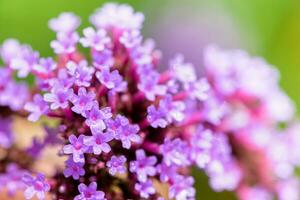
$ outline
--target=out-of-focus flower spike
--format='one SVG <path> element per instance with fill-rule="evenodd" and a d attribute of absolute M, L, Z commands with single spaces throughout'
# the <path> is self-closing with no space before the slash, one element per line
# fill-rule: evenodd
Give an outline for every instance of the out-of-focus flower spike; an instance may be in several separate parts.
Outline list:
<path fill-rule="evenodd" d="M 63 13 L 62 13 L 56 18 L 49 20 L 49 28 L 56 32 L 71 33 L 75 31 L 79 26 L 81 21 L 79 17 L 74 14 L 70 12 L 65 12 Z"/>

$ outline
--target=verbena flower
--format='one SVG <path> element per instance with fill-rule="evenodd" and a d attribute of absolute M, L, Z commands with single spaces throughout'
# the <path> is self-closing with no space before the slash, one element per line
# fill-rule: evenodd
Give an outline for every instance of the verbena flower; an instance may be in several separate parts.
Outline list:
<path fill-rule="evenodd" d="M 100 83 L 102 83 L 106 87 L 112 91 L 118 92 L 122 92 L 126 90 L 127 86 L 127 83 L 123 81 L 122 75 L 121 77 L 119 73 L 117 70 L 115 70 L 111 72 L 110 73 L 109 69 L 103 69 L 103 70 L 96 72 L 96 76 Z"/>
<path fill-rule="evenodd" d="M 62 32 L 58 32 L 57 35 L 57 40 L 55 40 L 51 42 L 51 46 L 54 50 L 55 53 L 60 54 L 67 54 L 75 52 L 76 48 L 76 44 L 77 44 L 79 40 L 79 36 L 76 32 L 68 33 Z"/>
<path fill-rule="evenodd" d="M 70 144 L 64 146 L 63 151 L 66 154 L 72 154 L 73 156 L 73 161 L 76 162 L 84 162 L 85 160 L 83 155 L 88 149 L 88 145 L 87 147 L 84 143 L 84 135 L 80 135 L 78 138 L 74 135 L 70 135 L 69 138 Z"/>
<path fill-rule="evenodd" d="M 68 62 L 67 65 L 68 73 L 74 78 L 76 86 L 82 86 L 86 87 L 90 86 L 90 82 L 92 78 L 94 72 L 94 68 L 87 66 L 87 62 L 86 61 L 82 61 L 78 64 L 73 62 Z"/>
<path fill-rule="evenodd" d="M 105 196 L 104 192 L 100 191 L 97 191 L 97 184 L 96 182 L 92 182 L 87 186 L 82 183 L 78 186 L 78 189 L 79 191 L 81 193 L 74 198 L 76 200 L 105 200 Z"/>
<path fill-rule="evenodd" d="M 94 104 L 94 102 L 96 95 L 94 92 L 87 92 L 85 88 L 81 87 L 78 91 L 78 95 L 74 95 L 71 100 L 74 106 L 71 108 L 73 112 L 74 112 L 78 114 L 82 114 L 83 116 L 85 115 L 87 111 L 91 110 Z"/>
<path fill-rule="evenodd" d="M 19 168 L 17 164 L 13 163 L 10 163 L 6 168 L 6 173 L 0 174 L 0 189 L 3 190 L 7 190 L 9 196 L 14 196 L 17 192 L 22 191 L 24 190 L 26 186 L 23 181 L 22 179 L 26 172 L 26 170 L 23 170 Z"/>
<path fill-rule="evenodd" d="M 80 40 L 81 44 L 85 47 L 90 47 L 96 50 L 97 51 L 101 51 L 105 49 L 105 46 L 109 44 L 111 40 L 110 39 L 107 35 L 105 29 L 100 29 L 96 31 L 91 27 L 89 27 L 83 30 L 84 38 L 81 38 Z"/>
<path fill-rule="evenodd" d="M 69 177 L 72 176 L 75 180 L 79 179 L 79 177 L 84 175 L 85 174 L 85 170 L 83 169 L 84 163 L 82 162 L 74 162 L 72 157 L 71 157 L 65 162 L 66 164 L 66 170 L 65 168 L 64 173 L 65 177 Z"/>
<path fill-rule="evenodd" d="M 100 129 L 93 129 L 92 134 L 94 135 L 90 136 L 85 136 L 84 139 L 84 144 L 87 146 L 91 147 L 92 150 L 94 154 L 99 155 L 103 152 L 106 153 L 110 152 L 111 150 L 111 148 L 109 144 L 107 143 L 110 142 L 114 137 L 114 133 L 111 131 L 102 132 L 102 130 Z"/>
<path fill-rule="evenodd" d="M 50 185 L 46 182 L 45 177 L 43 174 L 38 173 L 35 178 L 29 174 L 25 174 L 23 177 L 23 180 L 24 182 L 27 186 L 27 188 L 24 193 L 26 199 L 32 199 L 32 197 L 36 195 L 36 196 L 39 200 L 43 200 L 45 199 L 45 195 L 50 189 Z"/>
<path fill-rule="evenodd" d="M 44 100 L 51 103 L 50 107 L 53 111 L 54 110 L 58 108 L 67 108 L 69 104 L 69 100 L 73 97 L 73 91 L 74 90 L 65 88 L 61 88 L 58 86 L 52 90 L 51 93 L 46 93 L 44 96 Z"/>
<path fill-rule="evenodd" d="M 170 188 L 169 193 L 170 198 L 181 199 L 189 199 L 194 197 L 195 195 L 195 190 L 192 185 L 194 184 L 194 179 L 191 177 L 186 177 L 186 178 L 182 176 L 176 176 L 175 178 L 174 176 L 174 181 Z"/>
<path fill-rule="evenodd" d="M 49 22 L 49 26 L 53 31 L 58 32 L 70 33 L 76 30 L 80 24 L 80 20 L 79 17 L 78 17 L 72 13 L 68 12 L 63 12 L 65 13 L 62 13 L 56 18 L 51 19 Z"/>
<path fill-rule="evenodd" d="M 112 175 L 115 175 L 117 173 L 123 174 L 126 173 L 126 167 L 124 165 L 126 161 L 127 160 L 125 156 L 121 155 L 122 156 L 112 156 L 110 160 L 106 163 L 106 165 L 109 169 L 109 173 Z"/>
<path fill-rule="evenodd" d="M 157 160 L 158 159 L 154 156 L 147 157 L 144 150 L 140 149 L 135 152 L 136 158 L 136 160 L 130 162 L 130 172 L 136 173 L 137 177 L 140 182 L 146 182 L 148 176 L 154 176 L 156 173 L 156 168 L 153 166 L 156 164 Z"/>
<path fill-rule="evenodd" d="M 135 186 L 135 190 L 139 191 L 140 192 L 140 196 L 143 198 L 149 198 L 151 194 L 152 195 L 155 194 L 156 191 L 153 185 L 151 180 L 147 180 L 146 182 L 136 183 Z"/>
<path fill-rule="evenodd" d="M 182 55 L 176 55 L 167 68 L 159 67 L 161 54 L 155 47 L 153 40 L 143 40 L 141 29 L 144 18 L 141 13 L 135 12 L 129 5 L 106 4 L 92 15 L 90 19 L 94 27 L 85 28 L 82 34 L 75 31 L 80 26 L 80 19 L 72 13 L 64 13 L 49 21 L 49 27 L 56 32 L 57 37 L 51 44 L 56 58 L 39 58 L 39 53 L 13 39 L 6 40 L 0 48 L 0 55 L 5 68 L 0 68 L 0 145 L 8 156 L 1 157 L 0 188 L 6 187 L 12 195 L 18 190 L 25 190 L 25 197 L 29 199 L 35 195 L 42 200 L 47 192 L 55 199 L 75 199 L 80 200 L 109 199 L 164 199 L 158 189 L 162 183 L 167 185 L 169 189 L 165 199 L 188 200 L 195 199 L 194 179 L 190 175 L 191 167 L 197 167 L 207 175 L 210 187 L 215 191 L 227 190 L 236 192 L 237 197 L 241 199 L 275 198 L 281 200 L 299 198 L 299 180 L 294 177 L 295 170 L 300 164 L 298 149 L 300 144 L 299 123 L 295 118 L 295 106 L 279 86 L 279 72 L 260 58 L 251 57 L 245 52 L 240 50 L 226 51 L 215 46 L 208 46 L 204 51 L 204 70 L 201 76 L 197 75 L 194 65 L 186 61 Z M 27 114 L 30 121 L 37 121 L 41 116 L 49 121 L 55 117 L 52 129 L 45 127 L 46 135 L 44 139 L 33 138 L 31 146 L 24 149 L 15 144 L 11 128 L 12 116 L 23 116 Z M 64 169 L 56 168 L 54 175 L 48 175 L 46 182 L 43 175 L 27 176 L 24 183 L 19 178 L 26 171 L 36 172 L 33 167 L 41 156 L 44 149 L 51 145 L 60 145 L 61 149 L 57 155 L 66 158 Z M 21 81 L 30 74 L 35 77 L 33 87 L 29 88 Z M 89 55 L 80 52 L 79 44 L 85 48 Z M 22 80 L 14 81 L 14 73 Z M 13 162 L 15 167 L 8 166 Z"/>
<path fill-rule="evenodd" d="M 130 124 L 128 119 L 126 117 L 119 115 L 118 115 L 115 120 L 111 123 L 109 123 L 109 128 L 114 131 L 115 131 L 115 139 L 120 140 L 122 143 L 122 147 L 128 149 L 131 147 L 132 143 L 139 143 L 141 139 L 139 135 L 138 136 L 138 132 L 140 129 L 138 125 L 136 125 Z"/>
<path fill-rule="evenodd" d="M 33 99 L 33 102 L 29 102 L 25 104 L 24 109 L 31 113 L 29 117 L 28 118 L 29 121 L 37 121 L 40 117 L 41 116 L 47 114 L 48 110 L 49 112 L 49 107 L 47 103 L 46 103 L 41 95 L 37 94 L 36 94 Z"/>

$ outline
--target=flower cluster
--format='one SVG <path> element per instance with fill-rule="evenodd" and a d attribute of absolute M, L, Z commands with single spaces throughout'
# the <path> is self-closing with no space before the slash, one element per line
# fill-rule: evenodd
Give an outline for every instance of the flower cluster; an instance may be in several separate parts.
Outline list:
<path fill-rule="evenodd" d="M 106 4 L 92 15 L 90 19 L 93 26 L 85 28 L 81 36 L 76 30 L 80 24 L 80 19 L 72 13 L 64 13 L 49 21 L 49 27 L 56 32 L 56 39 L 50 42 L 57 59 L 43 58 L 29 47 L 12 40 L 5 41 L 0 52 L 5 68 L 1 68 L 0 79 L 0 105 L 22 114 L 27 113 L 29 121 L 37 122 L 42 115 L 48 119 L 59 118 L 58 129 L 48 130 L 49 134 L 43 143 L 36 142 L 26 153 L 30 155 L 32 163 L 45 146 L 58 142 L 52 134 L 63 139 L 59 155 L 66 158 L 64 170 L 57 169 L 56 175 L 47 177 L 37 172 L 32 175 L 27 173 L 32 170 L 29 164 L 20 166 L 27 172 L 12 174 L 11 166 L 1 169 L 4 173 L 0 178 L 0 187 L 5 182 L 17 182 L 12 190 L 23 189 L 27 200 L 35 196 L 43 200 L 48 192 L 55 199 L 74 199 L 78 200 L 105 199 L 165 199 L 188 200 L 195 199 L 194 179 L 189 173 L 192 166 L 196 166 L 207 174 L 211 187 L 216 191 L 228 190 L 235 191 L 240 199 L 247 200 L 260 198 L 266 200 L 274 198 L 282 200 L 298 199 L 298 188 L 299 182 L 294 175 L 294 170 L 300 163 L 300 155 L 296 152 L 300 142 L 293 104 L 278 85 L 278 72 L 261 58 L 253 58 L 243 51 L 226 51 L 210 45 L 204 52 L 204 63 L 205 73 L 201 76 L 197 76 L 194 66 L 184 60 L 182 55 L 175 56 L 163 72 L 157 71 L 161 53 L 155 49 L 153 40 L 143 40 L 141 30 L 144 17 L 126 5 Z M 30 92 L 25 86 L 15 83 L 12 78 L 14 71 L 21 80 L 31 74 L 35 77 L 34 87 Z M 1 125 L 0 130 L 0 145 L 5 147 L 10 145 L 9 128 Z M 158 184 L 168 184 L 168 195 L 163 197 L 157 188 Z M 79 52 L 79 45 L 90 50 L 90 56 Z M 14 98 L 17 91 L 18 99 Z"/>

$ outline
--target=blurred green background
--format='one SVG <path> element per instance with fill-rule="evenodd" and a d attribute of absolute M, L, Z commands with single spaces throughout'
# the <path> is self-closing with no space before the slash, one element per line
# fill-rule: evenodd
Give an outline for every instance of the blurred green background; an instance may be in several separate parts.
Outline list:
<path fill-rule="evenodd" d="M 300 0 L 225 0 L 221 1 L 215 0 L 206 1 L 202 0 L 151 0 L 145 1 L 131 0 L 113 1 L 131 4 L 135 9 L 144 13 L 146 18 L 144 32 L 147 37 L 151 36 L 158 41 L 157 46 L 163 50 L 164 54 L 168 58 L 177 51 L 187 54 L 187 58 L 194 62 L 201 61 L 201 52 L 204 46 L 209 43 L 215 43 L 225 47 L 232 48 L 236 47 L 245 49 L 252 54 L 262 56 L 281 71 L 281 85 L 295 102 L 298 108 L 300 104 L 300 93 L 297 89 L 300 85 L 300 78 L 298 74 L 300 70 Z M 82 17 L 83 24 L 81 28 L 88 25 L 88 17 L 96 8 L 109 1 L 100 0 L 0 0 L 0 42 L 7 38 L 17 38 L 21 41 L 32 45 L 34 49 L 39 50 L 42 56 L 51 56 L 52 52 L 48 43 L 54 38 L 54 34 L 47 28 L 47 21 L 64 11 L 71 11 Z M 202 196 L 198 199 L 211 199 L 215 200 L 234 199 L 233 195 L 229 193 L 214 193 L 209 189 L 204 175 L 194 172 L 197 179 L 196 183 L 198 192 Z M 196 65 L 201 69 L 201 63 Z"/>

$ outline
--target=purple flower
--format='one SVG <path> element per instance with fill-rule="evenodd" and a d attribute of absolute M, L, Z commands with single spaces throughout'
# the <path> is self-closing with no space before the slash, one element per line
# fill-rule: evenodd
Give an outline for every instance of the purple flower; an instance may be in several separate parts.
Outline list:
<path fill-rule="evenodd" d="M 220 191 L 227 190 L 231 191 L 237 188 L 238 186 L 241 182 L 242 176 L 242 172 L 239 166 L 234 161 L 230 160 L 226 162 L 222 162 L 218 160 L 213 160 L 215 161 L 210 162 L 207 168 L 206 174 L 207 173 L 208 175 L 210 180 L 209 181 L 211 188 L 215 191 Z"/>
<path fill-rule="evenodd" d="M 156 194 L 155 193 L 156 191 L 151 180 L 147 180 L 146 182 L 136 183 L 135 186 L 135 190 L 139 192 L 141 197 L 144 198 L 148 199 L 150 195 Z"/>
<path fill-rule="evenodd" d="M 17 75 L 19 76 L 17 77 L 23 78 L 27 76 L 31 71 L 33 67 L 38 61 L 39 54 L 38 53 L 33 51 L 30 47 L 26 46 L 23 46 L 22 50 L 21 55 L 12 59 L 10 65 L 11 68 L 18 71 Z"/>
<path fill-rule="evenodd" d="M 120 5 L 113 3 L 108 3 L 103 6 L 103 7 L 99 9 L 91 16 L 90 20 L 92 24 L 99 28 L 111 29 L 112 28 L 123 30 L 129 30 L 140 29 L 144 20 L 144 18 L 143 14 L 138 12 L 136 14 L 134 11 L 130 6 L 123 4 L 124 5 Z"/>
<path fill-rule="evenodd" d="M 152 105 L 147 108 L 148 116 L 147 114 L 147 119 L 150 123 L 152 127 L 156 128 L 159 127 L 164 128 L 170 123 L 174 121 L 181 121 L 183 120 L 185 116 L 183 112 L 185 108 L 185 104 L 183 102 L 179 101 L 173 101 L 171 95 L 166 95 L 165 98 L 160 101 L 159 106 L 157 109 Z"/>
<path fill-rule="evenodd" d="M 84 157 L 84 153 L 88 151 L 88 146 L 85 145 L 83 141 L 84 141 L 84 135 L 80 135 L 78 138 L 74 135 L 70 135 L 69 138 L 69 140 L 70 144 L 65 145 L 63 148 L 63 152 L 66 154 L 72 154 L 73 156 L 73 161 L 77 163 L 78 162 L 83 162 L 85 161 Z"/>
<path fill-rule="evenodd" d="M 77 43 L 78 43 L 79 39 L 79 35 L 75 32 L 70 33 L 58 32 L 57 35 L 57 40 L 52 41 L 51 44 L 50 44 L 56 54 L 69 54 L 75 52 Z"/>
<path fill-rule="evenodd" d="M 112 50 L 108 49 L 105 49 L 101 51 L 92 51 L 93 65 L 96 68 L 101 70 L 105 68 L 109 68 L 113 65 L 114 61 L 114 59 L 113 55 Z"/>
<path fill-rule="evenodd" d="M 109 90 L 110 89 L 115 92 L 122 92 L 126 90 L 127 88 L 127 82 L 123 81 L 123 77 L 119 74 L 118 70 L 115 70 L 111 72 L 110 73 L 109 69 L 103 69 L 100 71 L 96 72 L 96 76 L 100 83 L 101 83 L 106 86 Z"/>
<path fill-rule="evenodd" d="M 46 136 L 44 140 L 44 143 L 51 145 L 53 145 L 62 144 L 62 140 L 61 139 L 57 133 L 62 130 L 59 127 L 51 128 L 47 126 L 44 126 L 44 129 L 46 133 Z"/>
<path fill-rule="evenodd" d="M 106 163 L 106 165 L 109 169 L 109 173 L 112 175 L 116 175 L 114 174 L 119 173 L 123 174 L 126 173 L 126 169 L 125 164 L 126 160 L 127 160 L 125 156 L 121 155 L 122 156 L 112 156 L 110 160 Z"/>
<path fill-rule="evenodd" d="M 205 119 L 209 122 L 213 124 L 218 125 L 221 121 L 221 120 L 224 116 L 228 110 L 228 104 L 225 102 L 221 102 L 223 101 L 216 98 L 218 97 L 212 96 L 210 95 L 207 100 L 204 101 L 204 106 L 203 111 Z"/>
<path fill-rule="evenodd" d="M 156 173 L 156 168 L 154 167 L 155 163 L 156 165 L 157 159 L 155 156 L 151 156 L 147 157 L 144 150 L 140 149 L 138 151 L 137 149 L 135 153 L 136 155 L 136 161 L 131 161 L 130 164 L 130 172 L 135 172 L 137 175 L 138 180 L 141 182 L 146 182 L 147 180 L 147 176 L 154 176 Z"/>
<path fill-rule="evenodd" d="M 72 157 L 70 156 L 68 160 L 64 163 L 66 163 L 66 167 L 64 171 L 64 173 L 63 171 L 65 177 L 68 177 L 72 176 L 74 178 L 72 179 L 78 180 L 81 175 L 82 177 L 85 173 L 85 170 L 83 169 L 84 163 L 82 162 L 74 162 Z"/>
<path fill-rule="evenodd" d="M 160 151 L 163 156 L 163 161 L 166 165 L 170 166 L 174 164 L 178 166 L 186 166 L 190 164 L 190 158 L 189 160 L 190 150 L 188 144 L 184 141 L 179 138 L 177 138 L 173 140 L 167 139 L 165 139 L 164 144 L 161 145 L 160 150 Z"/>
<path fill-rule="evenodd" d="M 203 131 L 201 126 L 196 133 L 197 134 L 194 134 L 191 140 L 191 150 L 192 158 L 200 168 L 204 168 L 208 163 L 211 159 L 210 150 L 212 147 L 213 138 L 213 134 L 211 130 L 208 129 L 204 130 Z"/>
<path fill-rule="evenodd" d="M 5 189 L 7 192 L 9 196 L 14 196 L 18 190 L 24 190 L 26 185 L 24 183 L 22 179 L 26 172 L 26 171 L 19 168 L 17 164 L 13 163 L 11 163 L 6 166 L 6 172 L 0 174 L 0 189 Z"/>
<path fill-rule="evenodd" d="M 114 139 L 114 134 L 113 132 L 109 130 L 105 132 L 102 132 L 101 129 L 93 129 L 92 136 L 85 136 L 84 139 L 84 144 L 87 146 L 91 147 L 94 154 L 96 155 L 100 155 L 102 152 L 107 153 L 111 151 L 111 148 L 109 144 L 107 143 Z"/>
<path fill-rule="evenodd" d="M 90 47 L 98 51 L 100 51 L 104 50 L 105 46 L 109 44 L 111 40 L 110 39 L 107 35 L 106 31 L 103 29 L 98 29 L 96 32 L 92 27 L 88 27 L 83 30 L 84 38 L 82 38 L 81 37 L 80 42 L 83 46 L 84 47 Z"/>
<path fill-rule="evenodd" d="M 171 95 L 166 95 L 160 102 L 159 104 L 159 108 L 163 110 L 167 114 L 166 117 L 167 121 L 171 122 L 170 123 L 174 121 L 181 121 L 183 120 L 185 116 L 183 112 L 185 108 L 185 104 L 183 102 L 179 101 L 173 101 Z"/>
<path fill-rule="evenodd" d="M 45 177 L 43 174 L 39 173 L 34 177 L 29 174 L 25 174 L 23 177 L 23 181 L 27 186 L 27 188 L 24 193 L 26 199 L 30 199 L 34 197 L 36 195 L 39 200 L 44 200 L 45 198 L 45 193 L 49 191 L 50 189 L 50 185 L 46 182 Z"/>
<path fill-rule="evenodd" d="M 94 68 L 88 66 L 88 65 L 87 61 L 84 60 L 77 64 L 73 62 L 72 61 L 67 63 L 68 73 L 75 79 L 75 83 L 78 87 L 79 86 L 89 87 L 91 83 L 90 84 L 93 75 L 94 73 Z"/>
<path fill-rule="evenodd" d="M 13 139 L 12 128 L 12 122 L 11 118 L 4 118 L 0 117 L 0 147 L 4 148 L 8 148 L 12 145 L 14 138 Z"/>
<path fill-rule="evenodd" d="M 158 84 L 159 78 L 159 74 L 156 72 L 150 70 L 150 71 L 149 72 L 148 70 L 139 72 L 140 74 L 140 82 L 138 85 L 138 89 L 145 94 L 146 98 L 151 101 L 154 101 L 156 96 L 159 95 L 165 95 L 167 88 L 166 86 Z"/>
<path fill-rule="evenodd" d="M 56 32 L 71 33 L 77 29 L 80 24 L 80 18 L 72 13 L 70 12 L 63 12 L 65 13 L 61 13 L 57 18 L 54 18 L 49 21 L 49 28 Z"/>
<path fill-rule="evenodd" d="M 131 146 L 131 144 L 132 142 L 139 143 L 141 140 L 140 136 L 137 134 L 139 130 L 139 126 L 130 124 L 127 118 L 120 115 L 118 115 L 114 121 L 108 122 L 109 126 L 109 128 L 115 131 L 115 139 L 120 140 L 122 143 L 123 148 L 129 149 Z"/>
<path fill-rule="evenodd" d="M 194 181 L 193 177 L 186 177 L 179 175 L 177 176 L 175 176 L 172 182 L 174 183 L 172 184 L 171 185 L 169 191 L 169 197 L 170 199 L 183 200 L 187 200 L 194 199 L 195 195 L 195 191 L 196 192 L 193 186 L 194 182 Z"/>
<path fill-rule="evenodd" d="M 170 69 L 175 79 L 183 83 L 188 83 L 196 81 L 196 73 L 194 67 L 191 63 L 184 63 L 184 57 L 181 55 L 177 55 L 170 63 Z"/>
<path fill-rule="evenodd" d="M 38 120 L 42 115 L 47 114 L 48 110 L 49 112 L 49 107 L 47 102 L 45 102 L 43 98 L 40 94 L 36 94 L 33 98 L 33 102 L 29 102 L 25 104 L 24 109 L 31 113 L 28 117 L 28 120 L 34 122 Z"/>
<path fill-rule="evenodd" d="M 154 108 L 156 107 L 152 105 L 147 108 L 148 116 L 147 114 L 147 119 L 150 123 L 153 128 L 157 128 L 159 127 L 164 128 L 168 125 L 168 121 L 166 120 L 166 116 L 167 114 L 164 109 L 158 108 L 159 109 Z"/>
<path fill-rule="evenodd" d="M 129 30 L 131 31 L 127 31 L 123 32 L 123 33 L 119 40 L 120 40 L 120 44 L 121 42 L 126 48 L 130 49 L 135 47 L 141 44 L 142 40 L 142 37 L 139 30 Z"/>
<path fill-rule="evenodd" d="M 0 105 L 10 107 L 11 110 L 16 111 L 23 109 L 25 103 L 28 99 L 29 97 L 29 93 L 27 85 L 22 83 L 18 83 L 18 84 L 12 81 L 10 83 L 9 81 L 2 92 L 0 90 Z"/>
<path fill-rule="evenodd" d="M 78 191 L 79 189 L 80 194 L 75 197 L 74 200 L 106 200 L 105 195 L 105 193 L 101 191 L 97 191 L 97 184 L 96 182 L 92 182 L 88 185 L 90 186 L 86 186 L 86 185 L 82 183 L 78 186 Z"/>
<path fill-rule="evenodd" d="M 195 81 L 185 85 L 186 90 L 188 91 L 190 96 L 192 99 L 196 99 L 200 101 L 203 101 L 207 99 L 208 97 L 208 93 L 210 89 L 210 86 L 208 82 L 205 78 L 202 78 L 202 79 Z"/>
<path fill-rule="evenodd" d="M 61 68 L 63 69 L 59 69 L 57 77 L 58 78 L 52 79 L 51 84 L 53 86 L 58 85 L 60 87 L 67 88 L 71 88 L 73 85 L 75 80 L 74 77 L 69 77 L 68 72 L 65 68 Z"/>
<path fill-rule="evenodd" d="M 73 96 L 73 89 L 63 88 L 59 86 L 55 86 L 52 91 L 53 92 L 44 94 L 44 100 L 51 103 L 50 108 L 53 110 L 60 108 L 64 109 L 68 107 L 69 103 L 69 101 Z"/>
<path fill-rule="evenodd" d="M 98 129 L 103 130 L 106 128 L 106 125 L 104 121 L 110 119 L 112 116 L 111 109 L 110 107 L 106 107 L 101 109 L 100 110 L 97 102 L 94 102 L 94 104 L 91 110 L 86 113 L 86 119 L 85 123 L 93 129 L 94 128 Z"/>
<path fill-rule="evenodd" d="M 3 42 L 3 43 L 0 47 L 0 55 L 5 64 L 9 64 L 13 58 L 19 57 L 22 53 L 23 46 L 15 39 L 8 39 Z"/>
<path fill-rule="evenodd" d="M 168 181 L 178 174 L 177 171 L 178 167 L 174 165 L 171 165 L 169 166 L 163 163 L 156 166 L 158 174 L 159 172 L 160 179 L 162 182 L 166 182 Z"/>
<path fill-rule="evenodd" d="M 51 57 L 47 58 L 40 58 L 39 63 L 38 63 L 33 66 L 33 68 L 35 71 L 44 75 L 49 75 L 49 73 L 53 72 L 57 67 L 57 65 Z"/>
<path fill-rule="evenodd" d="M 78 95 L 74 95 L 71 100 L 74 105 L 71 109 L 72 109 L 72 111 L 78 114 L 85 116 L 86 112 L 92 109 L 92 107 L 93 107 L 96 95 L 93 91 L 87 92 L 85 88 L 81 87 L 78 91 Z"/>

